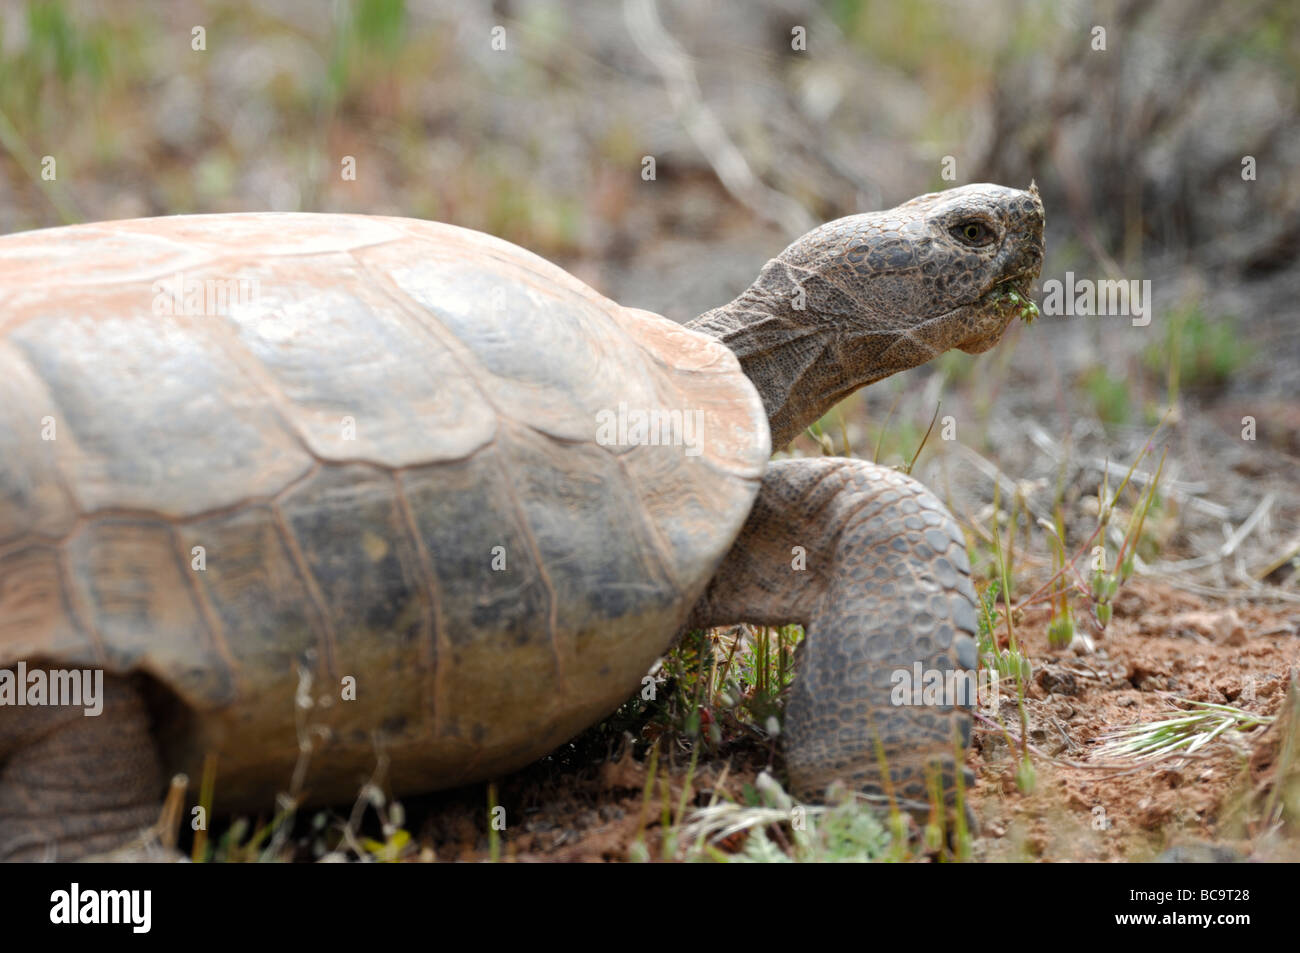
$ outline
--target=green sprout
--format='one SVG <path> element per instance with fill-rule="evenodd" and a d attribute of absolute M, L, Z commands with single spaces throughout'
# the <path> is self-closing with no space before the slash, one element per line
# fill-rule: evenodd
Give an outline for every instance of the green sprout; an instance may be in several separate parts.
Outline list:
<path fill-rule="evenodd" d="M 1012 310 L 1027 325 L 1031 324 L 1040 314 L 1038 306 L 1030 299 L 1021 295 L 1011 284 L 1005 284 L 994 291 L 994 306 L 1000 310 Z"/>

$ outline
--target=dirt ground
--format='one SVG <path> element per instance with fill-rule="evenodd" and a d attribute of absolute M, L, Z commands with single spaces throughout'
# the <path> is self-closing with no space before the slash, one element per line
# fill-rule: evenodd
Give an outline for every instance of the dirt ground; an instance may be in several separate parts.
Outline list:
<path fill-rule="evenodd" d="M 1137 580 L 1118 598 L 1114 619 L 1092 653 L 1048 649 L 1046 607 L 1026 609 L 1016 633 L 1035 668 L 1024 703 L 1037 780 L 1028 794 L 1015 782 L 1017 765 L 1020 724 L 1014 697 L 1005 689 L 1001 712 L 1008 734 L 982 719 L 967 760 L 977 779 L 969 798 L 981 830 L 972 847 L 975 861 L 1150 861 L 1171 847 L 1180 859 L 1300 860 L 1300 844 L 1261 827 L 1259 806 L 1272 790 L 1283 721 L 1217 739 L 1195 754 L 1149 765 L 1112 767 L 1095 753 L 1103 732 L 1172 711 L 1170 696 L 1234 706 L 1269 717 L 1282 713 L 1288 682 L 1300 668 L 1300 611 L 1206 599 L 1161 584 Z M 499 858 L 519 862 L 614 862 L 635 859 L 642 839 L 651 859 L 661 857 L 660 790 L 646 800 L 647 764 L 630 745 L 611 743 L 607 752 L 567 757 L 561 753 L 501 782 L 497 794 L 508 820 L 499 848 Z M 482 787 L 412 801 L 412 817 L 422 815 L 418 837 L 421 860 L 472 861 L 490 860 L 485 791 Z M 779 753 L 746 741 L 696 766 L 688 804 L 703 807 L 716 792 L 737 800 L 765 767 L 780 769 Z M 689 754 L 676 750 L 661 763 L 659 775 L 670 778 L 672 805 L 681 798 Z M 725 852 L 740 848 L 743 834 L 717 845 Z"/>
<path fill-rule="evenodd" d="M 1231 607 L 1158 584 L 1137 582 L 1117 601 L 1115 617 L 1093 655 L 1081 656 L 1048 650 L 1045 632 L 1048 609 L 1026 612 L 1023 637 L 1036 670 L 1025 704 L 1031 744 L 1058 761 L 1038 760 L 1038 783 L 1034 794 L 1024 795 L 1015 786 L 1014 761 L 997 729 L 984 728 L 970 760 L 980 776 L 973 795 L 988 836 L 977 843 L 977 856 L 987 859 L 1150 860 L 1167 847 L 1212 841 L 1258 859 L 1297 859 L 1300 845 L 1269 842 L 1253 851 L 1251 842 L 1263 833 L 1243 823 L 1237 812 L 1244 799 L 1270 789 L 1281 722 L 1240 735 L 1231 733 L 1193 755 L 1135 768 L 1104 769 L 1095 753 L 1100 735 L 1111 729 L 1156 717 L 1173 709 L 1169 696 L 1233 706 L 1266 716 L 1278 716 L 1300 660 L 1300 619 L 1296 612 L 1248 605 Z"/>

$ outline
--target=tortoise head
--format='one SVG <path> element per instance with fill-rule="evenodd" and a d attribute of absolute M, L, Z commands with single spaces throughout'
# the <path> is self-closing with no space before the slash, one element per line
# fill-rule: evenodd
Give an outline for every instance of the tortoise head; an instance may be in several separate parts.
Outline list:
<path fill-rule="evenodd" d="M 1035 185 L 1026 192 L 990 184 L 975 184 L 920 196 L 890 210 L 849 216 L 816 228 L 788 247 L 777 260 L 810 277 L 802 282 L 816 301 L 810 309 L 817 321 L 830 314 L 842 322 L 841 331 L 851 357 L 853 337 L 879 342 L 882 331 L 898 335 L 903 350 L 917 344 L 919 362 L 952 347 L 979 354 L 996 343 L 1023 301 L 1028 306 L 1030 287 L 1039 274 L 1043 258 L 1043 207 Z M 836 291 L 849 300 L 836 300 Z"/>
<path fill-rule="evenodd" d="M 765 266 L 754 284 L 731 303 L 704 315 L 689 326 L 719 338 L 736 353 L 767 407 L 774 446 L 781 447 L 838 401 L 866 384 L 922 363 L 953 347 L 975 354 L 991 348 L 1017 314 L 1029 320 L 1036 312 L 1028 294 L 1042 266 L 1044 210 L 1035 185 L 1026 192 L 990 184 L 975 184 L 920 196 L 890 210 L 853 215 L 824 224 L 799 238 Z"/>

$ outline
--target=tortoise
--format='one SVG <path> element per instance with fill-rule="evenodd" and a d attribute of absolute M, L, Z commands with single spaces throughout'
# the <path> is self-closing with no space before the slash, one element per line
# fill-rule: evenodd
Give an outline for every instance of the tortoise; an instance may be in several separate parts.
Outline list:
<path fill-rule="evenodd" d="M 394 796 L 497 778 L 544 756 L 633 697 L 654 662 L 686 629 L 736 623 L 805 625 L 807 634 L 785 715 L 783 743 L 791 790 L 814 800 L 834 781 L 922 804 L 932 769 L 950 792 L 971 730 L 967 704 L 891 705 L 891 672 L 975 668 L 976 601 L 961 533 L 941 502 L 910 476 L 857 458 L 769 459 L 847 394 L 953 347 L 980 353 L 997 342 L 1042 266 L 1044 212 L 1037 193 L 981 183 L 920 196 L 893 209 L 832 220 L 791 243 L 737 299 L 685 325 L 613 302 L 546 260 L 487 234 L 429 221 L 341 214 L 253 213 L 180 216 L 60 227 L 0 237 L 0 701 L 0 743 L 0 856 L 74 858 L 113 849 L 157 818 L 166 776 L 215 764 L 217 809 L 262 811 L 292 785 L 306 804 L 350 801 L 384 755 Z"/>

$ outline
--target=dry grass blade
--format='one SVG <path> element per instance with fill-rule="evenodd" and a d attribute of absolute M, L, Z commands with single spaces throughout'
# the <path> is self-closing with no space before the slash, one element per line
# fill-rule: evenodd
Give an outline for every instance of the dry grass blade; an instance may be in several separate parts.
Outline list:
<path fill-rule="evenodd" d="M 693 840 L 699 837 L 714 845 L 736 834 L 786 822 L 791 818 L 790 808 L 745 805 L 728 802 L 721 802 L 696 809 L 691 813 L 689 822 L 683 830 L 684 839 Z M 826 808 L 810 805 L 804 808 L 809 817 L 825 813 Z"/>
<path fill-rule="evenodd" d="M 1270 723 L 1275 719 L 1230 706 L 1179 699 L 1194 710 L 1173 712 L 1163 717 L 1115 729 L 1100 736 L 1103 743 L 1094 753 L 1099 757 L 1131 760 L 1138 762 L 1151 762 L 1169 757 L 1194 753 L 1228 731 L 1244 731 Z"/>

